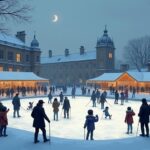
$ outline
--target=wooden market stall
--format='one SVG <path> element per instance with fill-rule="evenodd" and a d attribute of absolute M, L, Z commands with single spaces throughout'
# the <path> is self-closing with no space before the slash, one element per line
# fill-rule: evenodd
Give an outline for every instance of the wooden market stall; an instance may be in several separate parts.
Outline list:
<path fill-rule="evenodd" d="M 127 71 L 129 72 L 117 73 L 105 73 L 98 77 L 91 79 L 87 80 L 87 85 L 89 84 L 96 85 L 106 90 L 110 88 L 111 87 L 116 88 L 114 89 L 119 89 L 120 87 L 125 88 L 133 88 L 137 89 L 141 91 L 142 90 L 149 92 L 150 92 L 150 72 L 135 72 Z"/>
<path fill-rule="evenodd" d="M 36 75 L 32 72 L 9 72 L 5 71 L 7 72 L 0 72 L 0 89 L 5 89 L 12 88 L 14 89 L 18 87 L 30 87 L 34 88 L 40 85 L 40 86 L 44 85 L 45 86 L 49 85 L 49 80 L 47 79 L 42 78 Z"/>

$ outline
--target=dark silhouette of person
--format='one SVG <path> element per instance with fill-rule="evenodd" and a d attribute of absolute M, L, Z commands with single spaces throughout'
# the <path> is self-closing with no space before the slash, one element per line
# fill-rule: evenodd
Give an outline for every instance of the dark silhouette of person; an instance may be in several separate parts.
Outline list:
<path fill-rule="evenodd" d="M 143 136 L 149 137 L 149 125 L 148 127 L 149 121 L 150 109 L 148 103 L 147 105 L 147 101 L 144 97 L 142 100 L 142 104 L 140 108 L 138 116 L 139 116 L 139 120 L 141 127 L 141 132 L 140 136 L 142 136 L 145 137 Z M 146 129 L 146 135 L 145 132 L 145 127 Z"/>
<path fill-rule="evenodd" d="M 34 142 L 34 143 L 38 143 L 39 142 L 38 137 L 39 130 L 40 128 L 43 134 L 43 141 L 46 142 L 50 140 L 51 139 L 47 139 L 46 134 L 45 126 L 45 122 L 44 120 L 45 118 L 48 122 L 49 124 L 50 122 L 50 121 L 46 114 L 45 113 L 45 109 L 44 111 L 43 105 L 44 101 L 43 100 L 39 100 L 36 106 L 34 107 L 32 112 L 31 115 L 34 119 L 33 124 L 34 129 L 35 127 Z"/>

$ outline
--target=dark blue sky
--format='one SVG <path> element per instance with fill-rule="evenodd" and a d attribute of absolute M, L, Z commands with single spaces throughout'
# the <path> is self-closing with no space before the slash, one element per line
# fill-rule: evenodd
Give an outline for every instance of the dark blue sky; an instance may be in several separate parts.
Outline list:
<path fill-rule="evenodd" d="M 146 35 L 150 35 L 150 21 L 149 17 L 150 13 L 150 0 L 25 0 L 34 8 L 31 14 L 32 16 L 32 21 L 30 24 L 12 25 L 11 27 L 13 35 L 17 30 L 26 30 L 27 36 L 27 43 L 31 40 L 35 30 L 36 32 L 36 36 L 40 43 L 41 50 L 43 55 L 47 55 L 49 49 L 53 50 L 53 54 L 64 54 L 65 47 L 69 49 L 71 53 L 78 52 L 81 45 L 84 45 L 87 51 L 90 51 L 95 49 L 97 38 L 102 36 L 105 24 L 107 24 L 108 33 L 113 39 L 115 44 L 116 50 L 116 56 L 119 60 L 122 55 L 123 47 L 127 44 L 128 40 Z M 53 23 L 51 18 L 54 14 L 58 15 L 60 20 L 56 23 Z"/>

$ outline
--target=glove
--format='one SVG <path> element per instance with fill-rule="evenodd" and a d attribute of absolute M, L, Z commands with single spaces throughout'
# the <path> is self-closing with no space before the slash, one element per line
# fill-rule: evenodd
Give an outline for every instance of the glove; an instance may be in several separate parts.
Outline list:
<path fill-rule="evenodd" d="M 50 120 L 48 120 L 48 123 L 50 123 Z"/>
<path fill-rule="evenodd" d="M 98 115 L 95 116 L 98 117 Z"/>

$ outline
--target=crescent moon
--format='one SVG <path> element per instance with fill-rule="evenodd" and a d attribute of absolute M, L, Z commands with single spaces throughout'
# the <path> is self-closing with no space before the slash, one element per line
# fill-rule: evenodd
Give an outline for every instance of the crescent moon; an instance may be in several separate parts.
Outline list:
<path fill-rule="evenodd" d="M 58 20 L 58 16 L 57 15 L 53 15 L 52 22 L 57 22 Z"/>

